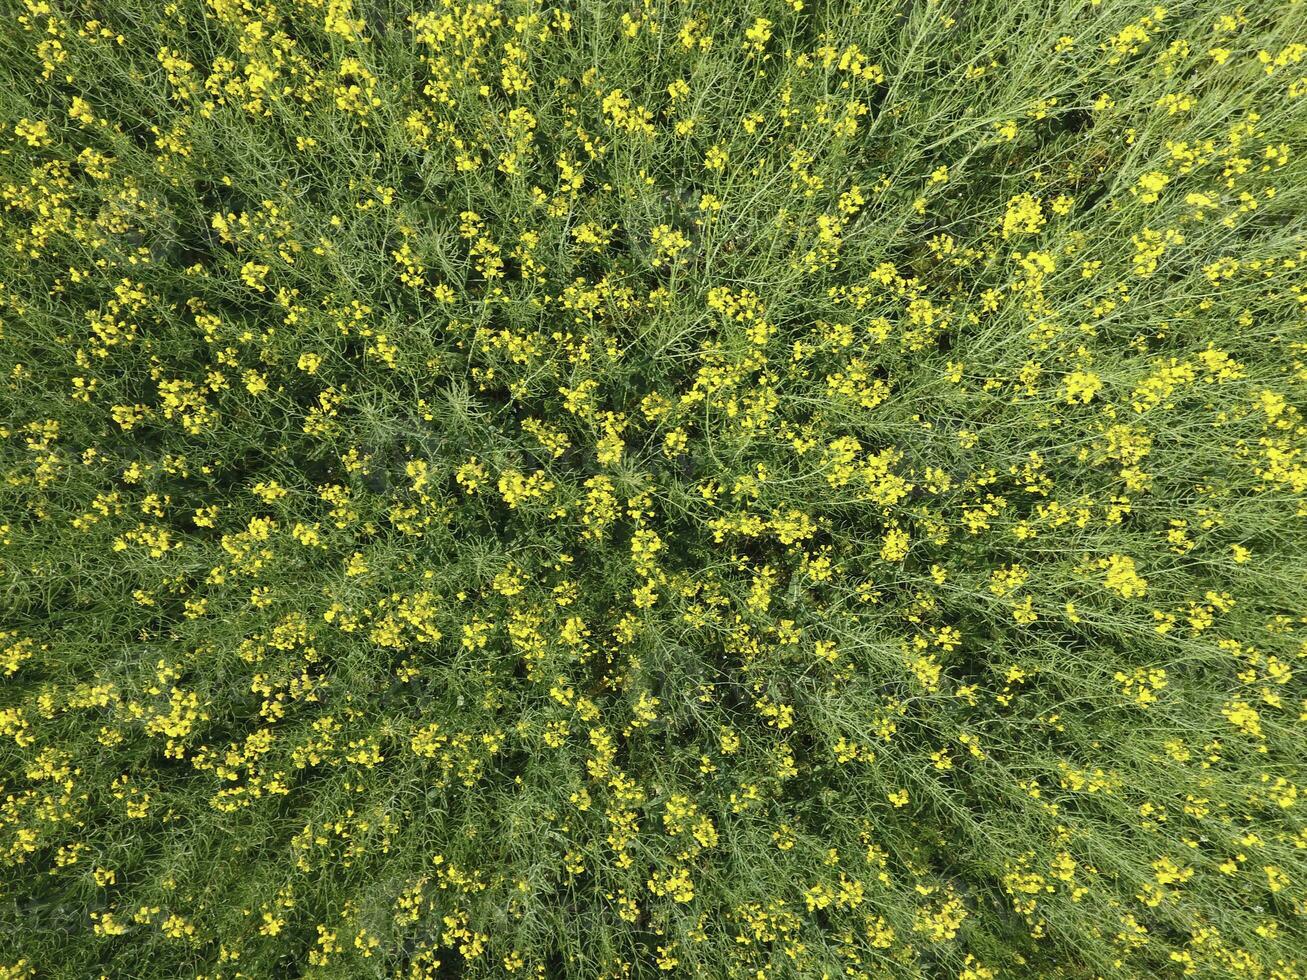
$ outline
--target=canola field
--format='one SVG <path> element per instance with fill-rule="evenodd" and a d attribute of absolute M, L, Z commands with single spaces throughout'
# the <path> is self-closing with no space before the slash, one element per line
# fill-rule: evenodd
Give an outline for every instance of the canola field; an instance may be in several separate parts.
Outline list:
<path fill-rule="evenodd" d="M 579 979 L 974 980 L 1307 977 L 1307 3 L 1288 0 L 0 0 L 0 977 L 156 980 Z"/>

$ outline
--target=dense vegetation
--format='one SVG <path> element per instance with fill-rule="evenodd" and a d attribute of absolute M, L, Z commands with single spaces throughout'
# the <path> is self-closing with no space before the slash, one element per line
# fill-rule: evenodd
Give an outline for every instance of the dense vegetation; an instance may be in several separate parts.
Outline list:
<path fill-rule="evenodd" d="M 564 3 L 365 0 L 0 0 L 0 977 L 423 978 L 1302 977 L 1307 970 L 1307 421 L 1307 130 L 1307 15 L 1301 2 L 1145 4 L 1131 0 L 643 0 Z"/>

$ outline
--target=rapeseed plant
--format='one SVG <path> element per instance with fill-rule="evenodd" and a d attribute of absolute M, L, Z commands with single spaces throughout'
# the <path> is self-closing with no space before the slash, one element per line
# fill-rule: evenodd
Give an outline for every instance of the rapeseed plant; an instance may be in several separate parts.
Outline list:
<path fill-rule="evenodd" d="M 0 30 L 0 977 L 737 977 L 741 978 L 1300 977 L 1307 973 L 1307 688 L 1307 244 L 1307 45 L 1301 1 L 1163 5 L 1150 2 L 603 2 L 295 0 L 10 0 Z"/>

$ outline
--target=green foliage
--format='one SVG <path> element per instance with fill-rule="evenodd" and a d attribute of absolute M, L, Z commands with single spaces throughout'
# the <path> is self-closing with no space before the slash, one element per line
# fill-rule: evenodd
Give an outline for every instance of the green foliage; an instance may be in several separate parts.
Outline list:
<path fill-rule="evenodd" d="M 1307 834 L 1303 822 L 1307 471 L 1303 111 L 1307 72 L 1300 3 L 971 2 L 533 3 L 187 0 L 172 3 L 24 1 L 0 24 L 0 977 L 313 977 L 1300 977 L 1307 968 Z"/>

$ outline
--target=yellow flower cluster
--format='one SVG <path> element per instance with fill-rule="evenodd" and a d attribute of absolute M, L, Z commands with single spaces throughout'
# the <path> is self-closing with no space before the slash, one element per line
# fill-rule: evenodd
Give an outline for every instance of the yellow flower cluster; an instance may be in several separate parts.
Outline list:
<path fill-rule="evenodd" d="M 84 4 L 20 0 L 6 17 L 0 192 L 0 745 L 0 977 L 694 977 L 748 978 L 1293 977 L 1307 976 L 1306 690 L 1307 250 L 1299 233 L 1307 169 L 1301 4 L 916 4 L 795 0 L 557 5 L 500 0 L 181 0 Z"/>

